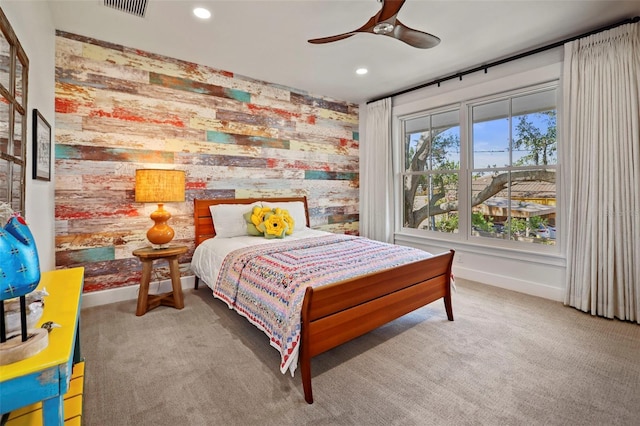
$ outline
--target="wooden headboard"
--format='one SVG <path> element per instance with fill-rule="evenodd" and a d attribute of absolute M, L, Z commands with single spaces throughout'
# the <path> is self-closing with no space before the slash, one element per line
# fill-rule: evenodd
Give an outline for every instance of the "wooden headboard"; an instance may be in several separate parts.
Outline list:
<path fill-rule="evenodd" d="M 268 203 L 286 202 L 299 201 L 303 202 L 305 211 L 307 228 L 310 226 L 307 201 L 306 197 L 290 197 L 286 198 L 255 198 L 233 199 L 194 199 L 195 246 L 197 246 L 206 239 L 213 238 L 216 234 L 214 225 L 209 207 L 212 205 L 223 204 L 250 204 L 258 201 Z"/>

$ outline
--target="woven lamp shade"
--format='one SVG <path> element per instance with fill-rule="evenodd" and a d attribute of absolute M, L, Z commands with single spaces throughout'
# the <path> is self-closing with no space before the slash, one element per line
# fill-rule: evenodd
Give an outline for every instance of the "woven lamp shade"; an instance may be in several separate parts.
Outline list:
<path fill-rule="evenodd" d="M 136 171 L 135 202 L 145 202 L 158 203 L 158 209 L 152 213 L 150 217 L 154 222 L 154 226 L 147 231 L 147 237 L 156 249 L 164 247 L 174 238 L 174 231 L 166 222 L 171 218 L 171 214 L 163 208 L 163 203 L 170 202 L 184 202 L 185 198 L 185 172 L 178 170 L 152 169 L 141 169 Z"/>
<path fill-rule="evenodd" d="M 135 202 L 142 202 L 163 203 L 167 202 L 184 202 L 185 198 L 185 172 L 180 170 L 148 169 L 140 169 L 136 171 L 135 194 Z"/>

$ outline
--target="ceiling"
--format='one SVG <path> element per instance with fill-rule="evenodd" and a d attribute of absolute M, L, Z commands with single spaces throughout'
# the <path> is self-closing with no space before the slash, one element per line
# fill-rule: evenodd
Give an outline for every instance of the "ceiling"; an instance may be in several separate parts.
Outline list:
<path fill-rule="evenodd" d="M 417 49 L 389 37 L 361 34 L 333 43 L 317 45 L 308 44 L 307 39 L 329 36 L 353 30 L 361 26 L 381 8 L 378 0 L 283 0 L 279 1 L 157 0 L 150 0 L 143 18 L 104 6 L 103 0 L 48 0 L 56 29 L 205 65 L 253 78 L 340 100 L 360 103 L 563 39 L 628 18 L 640 15 L 640 1 L 588 0 L 540 0 L 534 1 L 514 0 L 492 1 L 482 0 L 460 1 L 407 0 L 397 16 L 406 25 L 441 37 L 441 43 L 433 49 Z M 195 19 L 191 10 L 197 6 L 208 7 L 214 16 L 205 21 Z M 370 72 L 363 76 L 355 75 L 355 69 L 366 66 Z"/>

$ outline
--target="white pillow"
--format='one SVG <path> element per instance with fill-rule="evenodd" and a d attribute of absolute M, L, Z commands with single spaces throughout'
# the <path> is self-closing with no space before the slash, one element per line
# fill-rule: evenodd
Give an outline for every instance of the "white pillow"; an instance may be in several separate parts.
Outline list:
<path fill-rule="evenodd" d="M 264 201 L 263 205 L 270 207 L 273 209 L 280 208 L 288 211 L 290 216 L 292 217 L 295 223 L 294 226 L 294 231 L 298 231 L 303 230 L 307 227 L 306 221 L 306 217 L 304 205 L 303 201 L 283 202 L 274 202 Z"/>
<path fill-rule="evenodd" d="M 252 210 L 254 206 L 261 206 L 261 202 L 256 202 L 251 204 L 219 204 L 210 206 L 210 210 L 216 234 L 217 237 L 227 238 L 247 235 L 247 224 L 243 216 L 246 213 Z"/>

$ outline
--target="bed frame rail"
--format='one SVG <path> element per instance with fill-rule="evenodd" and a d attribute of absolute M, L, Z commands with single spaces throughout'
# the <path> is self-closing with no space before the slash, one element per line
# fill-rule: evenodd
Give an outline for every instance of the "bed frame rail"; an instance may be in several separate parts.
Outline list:
<path fill-rule="evenodd" d="M 434 301 L 443 298 L 448 319 L 453 322 L 450 281 L 454 250 L 433 257 L 379 273 L 367 275 L 333 284 L 316 288 L 307 287 L 302 310 L 302 335 L 300 353 L 300 364 L 305 400 L 309 403 L 313 402 L 311 383 L 310 361 L 312 357 L 338 346 Z"/>

